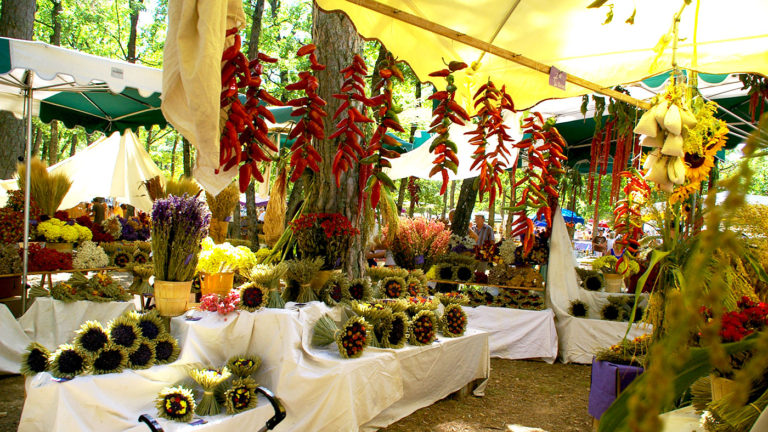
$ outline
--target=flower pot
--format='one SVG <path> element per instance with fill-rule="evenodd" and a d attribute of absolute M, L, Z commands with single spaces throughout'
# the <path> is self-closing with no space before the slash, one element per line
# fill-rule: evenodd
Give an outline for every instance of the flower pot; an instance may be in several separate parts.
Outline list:
<path fill-rule="evenodd" d="M 621 293 L 621 288 L 623 284 L 623 278 L 621 275 L 612 273 L 604 273 L 605 285 L 605 292 L 614 293 Z"/>
<path fill-rule="evenodd" d="M 191 290 L 192 281 L 165 281 L 155 280 L 154 285 L 154 294 L 156 306 L 159 314 L 162 316 L 170 317 L 182 315 L 187 310 L 187 304 Z"/>
<path fill-rule="evenodd" d="M 712 396 L 712 402 L 716 401 L 726 396 L 734 391 L 735 381 L 731 379 L 725 378 L 720 377 L 710 373 L 711 390 Z"/>
<path fill-rule="evenodd" d="M 17 296 L 21 295 L 21 276 L 12 276 L 0 278 L 0 298 L 5 298 Z"/>
<path fill-rule="evenodd" d="M 217 273 L 201 273 L 201 277 L 200 288 L 202 295 L 215 294 L 222 296 L 227 296 L 232 289 L 234 280 L 234 272 L 219 272 Z"/>
<path fill-rule="evenodd" d="M 56 251 L 64 253 L 72 253 L 73 249 L 73 243 L 60 243 L 46 242 L 45 244 L 45 248 L 56 250 Z"/>
<path fill-rule="evenodd" d="M 316 294 L 319 293 L 322 288 L 334 272 L 338 272 L 340 270 L 320 270 L 314 278 L 310 283 L 311 287 Z"/>
<path fill-rule="evenodd" d="M 216 219 L 212 219 L 210 222 L 209 231 L 211 237 L 216 244 L 221 244 L 226 240 L 228 231 L 229 222 Z"/>

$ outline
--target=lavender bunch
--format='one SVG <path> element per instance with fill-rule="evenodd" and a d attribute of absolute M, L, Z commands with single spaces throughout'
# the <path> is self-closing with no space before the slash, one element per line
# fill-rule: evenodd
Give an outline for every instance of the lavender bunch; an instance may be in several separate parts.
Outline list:
<path fill-rule="evenodd" d="M 207 236 L 211 215 L 206 204 L 196 196 L 190 197 L 185 194 L 181 197 L 170 195 L 164 199 L 159 199 L 154 202 L 152 213 L 152 246 L 156 279 L 167 281 L 187 281 L 192 279 L 196 268 L 202 241 Z"/>

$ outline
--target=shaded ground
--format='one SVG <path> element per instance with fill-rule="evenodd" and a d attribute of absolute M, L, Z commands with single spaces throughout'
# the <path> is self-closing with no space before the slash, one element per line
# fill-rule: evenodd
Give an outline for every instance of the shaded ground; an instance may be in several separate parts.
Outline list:
<path fill-rule="evenodd" d="M 540 362 L 491 359 L 491 377 L 484 397 L 480 398 L 470 396 L 461 400 L 448 398 L 420 410 L 383 430 L 389 432 L 414 432 L 418 431 L 445 432 L 506 431 L 508 425 L 517 424 L 523 426 L 541 428 L 549 432 L 591 432 L 591 418 L 587 412 L 590 377 L 590 365 L 558 364 L 550 365 Z"/>
<path fill-rule="evenodd" d="M 448 398 L 416 412 L 383 430 L 389 432 L 451 432 L 506 431 L 506 426 L 513 424 L 541 428 L 549 432 L 591 432 L 591 419 L 587 412 L 590 370 L 588 365 L 559 364 L 549 365 L 542 362 L 491 359 L 491 377 L 484 398 L 470 396 L 460 400 Z M 0 431 L 13 431 L 17 429 L 25 394 L 23 376 L 0 376 L 0 412 L 7 414 L 0 416 Z"/>

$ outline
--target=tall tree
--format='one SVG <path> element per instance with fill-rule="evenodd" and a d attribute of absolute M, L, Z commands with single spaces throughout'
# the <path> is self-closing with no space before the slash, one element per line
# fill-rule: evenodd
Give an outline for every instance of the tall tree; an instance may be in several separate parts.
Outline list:
<path fill-rule="evenodd" d="M 453 233 L 464 237 L 467 234 L 477 196 L 477 190 L 474 185 L 476 177 L 464 179 L 462 182 L 456 208 L 454 213 L 453 222 L 451 225 L 451 229 Z"/>
<path fill-rule="evenodd" d="M 18 158 L 24 156 L 26 133 L 25 124 L 23 120 L 16 119 L 10 112 L 0 111 L 0 178 L 5 179 L 11 177 L 15 171 Z M 28 40 L 32 39 L 34 28 L 34 19 L 36 8 L 36 0 L 5 0 L 0 6 L 0 36 Z"/>
<path fill-rule="evenodd" d="M 178 136 L 174 139 L 171 154 L 171 165 L 170 169 L 171 173 L 171 178 L 175 178 L 175 168 L 176 156 L 175 158 L 178 141 Z"/>
<path fill-rule="evenodd" d="M 61 40 L 62 26 L 59 17 L 62 11 L 62 4 L 61 0 L 50 0 L 52 5 L 51 18 L 52 33 L 50 39 L 50 44 L 58 46 L 61 44 Z M 58 160 L 59 152 L 59 134 L 58 121 L 54 120 L 50 122 L 50 140 L 48 150 L 48 164 L 51 165 L 55 164 Z"/>
<path fill-rule="evenodd" d="M 246 191 L 246 212 L 248 231 L 248 240 L 249 238 L 253 247 L 259 247 L 258 232 L 258 216 L 255 201 L 256 187 L 255 180 L 251 179 Z M 249 41 L 248 46 L 248 59 L 255 59 L 259 51 L 259 43 L 262 26 L 262 20 L 265 4 L 265 0 L 257 0 L 254 6 L 253 12 L 251 16 L 251 24 Z"/>
<path fill-rule="evenodd" d="M 190 142 L 185 138 L 183 138 L 182 146 L 183 158 L 183 175 L 186 177 L 191 177 L 192 175 L 191 145 Z"/>
<path fill-rule="evenodd" d="M 329 104 L 324 108 L 327 113 L 334 113 L 341 105 L 341 101 L 331 96 L 341 88 L 344 78 L 340 71 L 349 64 L 354 55 L 362 52 L 362 41 L 348 17 L 341 13 L 328 13 L 320 10 L 315 3 L 313 10 L 312 40 L 317 47 L 318 61 L 326 65 L 326 69 L 317 73 L 319 84 L 318 95 Z M 309 191 L 306 195 L 306 207 L 308 212 L 333 213 L 340 213 L 347 217 L 355 227 L 360 228 L 362 220 L 358 205 L 358 187 L 359 167 L 355 167 L 341 176 L 341 185 L 337 189 L 332 171 L 332 164 L 337 148 L 336 141 L 326 140 L 318 140 L 316 148 L 323 158 L 319 172 L 314 177 Z M 346 257 L 346 271 L 353 277 L 358 277 L 363 273 L 365 240 L 356 235 Z M 335 123 L 329 114 L 324 120 L 325 131 L 333 131 Z"/>
<path fill-rule="evenodd" d="M 78 142 L 78 137 L 77 133 L 73 133 L 70 138 L 69 157 L 73 157 L 76 153 L 76 149 Z"/>
<path fill-rule="evenodd" d="M 137 58 L 136 47 L 138 28 L 139 16 L 143 0 L 129 0 L 130 18 L 130 25 L 129 40 L 127 46 L 127 52 L 126 61 L 130 63 L 136 63 Z"/>

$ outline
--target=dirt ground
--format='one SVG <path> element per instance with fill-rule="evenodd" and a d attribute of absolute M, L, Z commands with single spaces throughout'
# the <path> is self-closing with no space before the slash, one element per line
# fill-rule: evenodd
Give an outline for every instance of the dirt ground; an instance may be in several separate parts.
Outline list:
<path fill-rule="evenodd" d="M 507 425 L 516 424 L 529 427 L 537 427 L 549 432 L 591 432 L 591 419 L 587 412 L 590 372 L 590 367 L 586 365 L 565 365 L 557 363 L 552 365 L 541 362 L 491 359 L 491 376 L 484 397 L 469 396 L 459 400 L 450 397 L 418 411 L 383 430 L 389 432 L 458 432 L 507 431 Z M 0 376 L 0 432 L 17 430 L 24 399 L 24 379 L 20 376 Z"/>

